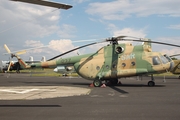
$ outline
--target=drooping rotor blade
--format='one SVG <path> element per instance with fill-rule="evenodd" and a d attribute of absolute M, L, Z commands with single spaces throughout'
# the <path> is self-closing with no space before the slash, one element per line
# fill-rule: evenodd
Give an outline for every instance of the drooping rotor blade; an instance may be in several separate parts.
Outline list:
<path fill-rule="evenodd" d="M 178 45 L 167 43 L 155 41 L 151 41 L 143 40 L 142 38 L 138 39 L 123 39 L 125 38 L 122 39 L 117 37 L 117 41 L 131 41 L 142 42 L 146 42 L 159 44 L 164 45 L 172 46 L 176 47 L 180 47 L 180 45 Z"/>
<path fill-rule="evenodd" d="M 97 39 L 89 39 L 85 40 L 80 40 L 72 41 L 72 43 L 75 43 L 84 42 L 97 41 Z"/>
<path fill-rule="evenodd" d="M 44 6 L 53 7 L 60 9 L 66 9 L 66 10 L 70 8 L 72 8 L 72 6 L 70 5 L 59 3 L 49 1 L 39 0 L 10 0 L 12 1 L 16 1 L 23 2 L 27 3 L 40 5 Z"/>
<path fill-rule="evenodd" d="M 96 42 L 84 45 L 73 49 L 61 54 L 50 59 L 47 61 L 50 61 L 55 59 L 66 54 L 74 51 L 78 49 L 92 45 L 104 42 L 106 41 L 101 41 L 103 42 Z"/>
<path fill-rule="evenodd" d="M 175 55 L 171 55 L 168 57 L 180 56 L 180 54 L 176 54 Z"/>
<path fill-rule="evenodd" d="M 119 36 L 115 38 L 120 39 L 127 37 L 125 38 L 127 38 L 140 39 L 140 38 L 132 36 Z"/>

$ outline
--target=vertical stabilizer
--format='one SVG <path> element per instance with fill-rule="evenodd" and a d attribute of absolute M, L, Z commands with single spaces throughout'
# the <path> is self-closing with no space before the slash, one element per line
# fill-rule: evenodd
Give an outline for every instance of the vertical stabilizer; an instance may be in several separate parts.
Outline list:
<path fill-rule="evenodd" d="M 46 60 L 45 56 L 42 56 L 41 62 L 45 62 Z"/>
<path fill-rule="evenodd" d="M 33 57 L 31 55 L 29 58 L 29 61 L 33 61 Z"/>

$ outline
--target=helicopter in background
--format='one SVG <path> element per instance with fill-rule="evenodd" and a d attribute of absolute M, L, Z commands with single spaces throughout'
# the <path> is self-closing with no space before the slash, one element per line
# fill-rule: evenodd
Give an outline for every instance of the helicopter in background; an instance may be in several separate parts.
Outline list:
<path fill-rule="evenodd" d="M 14 54 L 12 56 L 17 57 L 18 61 L 19 61 L 20 65 L 27 69 L 30 68 L 55 68 L 58 66 L 74 66 L 74 68 L 78 75 L 86 79 L 91 80 L 92 80 L 95 87 L 98 87 L 102 85 L 102 81 L 110 82 L 114 85 L 118 83 L 118 79 L 124 77 L 136 76 L 143 75 L 151 75 L 151 79 L 148 83 L 148 86 L 154 86 L 155 84 L 153 74 L 157 74 L 167 72 L 173 70 L 174 66 L 174 63 L 172 59 L 167 55 L 165 55 L 159 52 L 153 52 L 151 48 L 151 43 L 155 43 L 160 44 L 173 46 L 178 47 L 180 47 L 180 46 L 171 44 L 153 41 L 149 39 L 145 39 L 140 38 L 136 39 L 130 39 L 126 37 L 128 36 L 117 36 L 119 37 L 115 37 L 109 38 L 99 42 L 95 42 L 85 45 L 76 48 L 68 51 L 60 55 L 54 57 L 50 59 L 45 62 L 30 64 L 32 65 L 27 65 L 18 55 Z M 81 55 L 70 57 L 58 59 L 55 58 L 57 58 L 71 52 L 75 51 L 75 50 L 100 43 L 104 43 L 102 42 L 111 42 L 108 45 L 101 48 L 96 52 L 94 53 Z M 144 42 L 143 45 L 137 45 L 133 46 L 131 43 L 127 43 L 119 44 L 118 41 L 131 41 Z"/>
<path fill-rule="evenodd" d="M 0 72 L 4 72 L 3 73 L 11 71 L 16 71 L 16 73 L 20 73 L 20 70 L 24 70 L 23 69 L 21 66 L 18 61 L 11 61 L 13 60 L 8 61 L 4 61 L 0 60 Z M 44 57 L 43 55 L 41 60 L 34 60 L 32 56 L 30 56 L 28 61 L 27 59 L 25 62 L 26 64 L 30 64 L 40 62 L 44 61 L 42 62 L 46 61 L 45 55 Z"/>

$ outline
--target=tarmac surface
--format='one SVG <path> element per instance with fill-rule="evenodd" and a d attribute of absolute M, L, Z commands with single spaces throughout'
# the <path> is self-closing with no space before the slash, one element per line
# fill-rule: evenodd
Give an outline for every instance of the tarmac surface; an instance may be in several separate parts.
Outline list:
<path fill-rule="evenodd" d="M 108 86 L 104 88 L 98 87 L 88 87 L 93 82 L 80 78 L 74 78 L 68 77 L 64 78 L 60 77 L 33 77 L 28 75 L 20 74 L 0 74 L 0 120 L 65 120 L 69 119 L 70 120 L 116 120 L 118 119 L 125 120 L 180 120 L 180 81 L 177 76 L 171 77 L 166 77 L 166 81 L 163 77 L 155 77 L 156 86 L 152 87 L 148 87 L 147 83 L 150 79 L 150 77 L 143 77 L 142 80 L 136 80 L 136 77 L 119 79 L 123 85 L 112 86 Z"/>

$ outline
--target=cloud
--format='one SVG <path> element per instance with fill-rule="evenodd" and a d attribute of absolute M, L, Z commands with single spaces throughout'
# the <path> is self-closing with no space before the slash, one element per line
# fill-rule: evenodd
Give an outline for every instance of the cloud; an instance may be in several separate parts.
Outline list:
<path fill-rule="evenodd" d="M 46 45 L 39 41 L 32 40 L 28 40 L 26 41 L 24 46 L 28 49 L 29 48 L 36 48 L 34 49 L 29 50 L 31 51 L 27 51 L 26 55 L 22 56 L 25 58 L 29 57 L 30 56 L 46 56 L 46 58 L 51 58 L 58 55 L 68 51 L 75 48 L 75 46 L 73 45 L 71 40 L 67 39 L 62 39 L 60 40 L 51 40 L 48 45 Z M 79 50 L 75 50 L 77 51 L 71 51 L 73 52 L 66 54 L 68 55 L 64 55 L 61 57 L 66 57 L 71 56 L 75 54 L 80 53 Z M 45 47 L 42 47 L 43 46 Z"/>
<path fill-rule="evenodd" d="M 178 0 L 164 0 L 152 1 L 136 0 L 130 1 L 132 0 L 114 0 L 116 1 L 106 2 L 98 2 L 90 3 L 86 11 L 89 14 L 99 16 L 103 19 L 108 20 L 123 20 L 132 16 L 133 15 L 137 15 L 135 16 L 141 17 L 153 15 L 166 15 L 176 17 L 180 16 L 180 14 L 178 11 L 180 10 L 179 3 L 180 5 L 180 1 Z"/>
<path fill-rule="evenodd" d="M 146 27 L 141 29 L 127 28 L 123 28 L 121 29 L 117 27 L 113 24 L 109 24 L 108 26 L 108 30 L 110 31 L 113 36 L 133 36 L 142 38 L 146 36 Z"/>
<path fill-rule="evenodd" d="M 60 18 L 60 10 L 54 11 L 55 9 L 53 8 L 36 5 L 29 4 L 20 2 L 15 2 L 7 0 L 1 0 L 0 5 L 0 17 L 0 26 L 1 24 L 0 33 L 0 39 L 2 39 L 8 43 L 12 43 L 15 41 L 20 44 L 21 42 L 22 44 L 25 40 L 30 39 L 37 37 L 41 38 L 47 36 L 49 36 L 57 32 L 59 29 L 58 23 Z M 2 40 L 0 43 L 4 44 L 3 43 Z"/>
<path fill-rule="evenodd" d="M 179 42 L 180 38 L 180 37 L 160 37 L 155 40 L 165 42 L 172 44 L 180 45 L 180 40 Z"/>
<path fill-rule="evenodd" d="M 51 38 L 53 36 L 67 37 L 74 37 L 73 33 L 74 34 L 76 30 L 77 29 L 73 26 L 66 24 L 59 26 L 59 21 L 61 18 L 60 16 L 61 10 L 53 8 L 30 4 L 20 2 L 16 2 L 8 0 L 1 0 L 0 5 L 0 27 L 0 46 L 2 49 L 0 49 L 0 53 L 4 52 L 3 46 L 1 45 L 6 44 L 10 47 L 12 51 L 15 50 L 24 49 L 24 47 L 35 47 L 35 45 L 45 45 L 42 43 L 48 43 L 46 38 L 45 37 Z M 43 55 L 51 52 L 47 51 L 46 51 L 48 48 L 46 50 L 33 50 L 26 55 L 23 56 L 26 56 L 30 54 L 36 55 L 34 53 L 38 53 L 39 56 L 41 51 Z M 53 55 L 57 52 L 52 51 L 52 56 Z"/>
<path fill-rule="evenodd" d="M 176 24 L 178 25 L 171 25 L 167 28 L 172 29 L 180 30 L 180 24 Z"/>
<path fill-rule="evenodd" d="M 45 45 L 39 41 L 30 40 L 26 40 L 28 41 L 25 41 L 25 45 L 24 45 L 26 48 L 30 48 L 28 47 L 33 48 L 37 48 L 37 49 L 31 50 L 27 52 L 33 53 L 37 53 L 35 54 L 40 53 L 44 52 L 43 51 L 42 49 L 38 49 L 39 46 L 40 47 Z"/>
<path fill-rule="evenodd" d="M 74 33 L 76 33 L 76 27 L 71 25 L 65 24 L 63 24 L 60 28 L 59 32 L 58 30 L 58 35 L 62 38 L 71 38 L 75 37 Z"/>
<path fill-rule="evenodd" d="M 67 40 L 63 39 L 65 40 L 52 40 L 49 42 L 50 48 L 54 50 L 62 53 L 74 48 L 74 45 L 73 45 L 71 40 Z"/>
<path fill-rule="evenodd" d="M 164 53 L 168 54 L 166 55 L 171 55 L 180 54 L 180 48 L 178 47 L 171 46 L 167 45 L 156 44 L 152 44 L 153 51 L 158 51 Z M 180 38 L 180 37 L 159 37 L 159 38 L 152 40 L 155 41 L 167 43 L 169 44 L 180 45 L 180 40 L 179 42 Z"/>
<path fill-rule="evenodd" d="M 7 0 L 1 0 L 0 5 L 0 27 L 0 47 L 4 44 L 10 45 L 11 50 L 24 49 L 21 45 L 26 44 L 25 41 L 29 39 L 32 39 L 36 37 L 40 38 L 51 35 L 52 34 L 59 30 L 59 29 L 58 25 L 57 27 L 58 19 L 60 19 L 59 13 L 60 15 L 60 11 L 57 11 L 52 13 L 51 11 L 55 9 L 47 7 L 38 6 L 19 2 L 15 2 Z M 2 53 L 5 51 L 2 49 L 0 49 L 0 53 Z"/>
<path fill-rule="evenodd" d="M 77 3 L 81 3 L 89 1 L 90 0 L 72 0 Z"/>
<path fill-rule="evenodd" d="M 146 36 L 146 34 L 145 34 L 143 29 L 137 30 L 135 30 L 131 28 L 125 28 L 121 30 L 114 31 L 114 36 L 118 36 L 122 35 L 123 37 L 123 35 L 130 36 L 134 36 L 142 38 Z"/>

